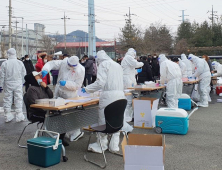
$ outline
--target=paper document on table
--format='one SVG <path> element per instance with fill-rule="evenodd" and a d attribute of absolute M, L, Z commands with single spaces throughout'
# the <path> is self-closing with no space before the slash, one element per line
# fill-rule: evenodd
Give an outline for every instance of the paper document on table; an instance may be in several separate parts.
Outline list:
<path fill-rule="evenodd" d="M 89 97 L 90 95 L 91 94 L 85 93 L 84 94 L 81 90 L 83 89 L 79 88 L 77 94 L 79 95 L 77 96 L 84 97 Z"/>
<path fill-rule="evenodd" d="M 87 99 L 74 100 L 66 100 L 65 103 L 73 102 L 76 103 L 82 103 L 92 100 L 91 98 L 85 98 Z"/>

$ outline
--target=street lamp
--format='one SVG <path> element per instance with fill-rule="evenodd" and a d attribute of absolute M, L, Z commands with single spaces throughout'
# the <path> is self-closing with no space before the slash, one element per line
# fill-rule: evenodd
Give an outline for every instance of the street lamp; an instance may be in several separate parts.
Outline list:
<path fill-rule="evenodd" d="M 21 18 L 22 20 L 22 57 L 23 55 L 23 19 L 25 18 L 21 17 L 17 17 L 13 16 L 12 18 Z M 17 36 L 17 33 L 16 34 Z"/>

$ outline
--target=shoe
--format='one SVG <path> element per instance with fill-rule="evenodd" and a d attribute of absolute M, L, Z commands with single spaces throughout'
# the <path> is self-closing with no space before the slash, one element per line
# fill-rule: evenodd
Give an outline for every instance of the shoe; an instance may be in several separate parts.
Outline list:
<path fill-rule="evenodd" d="M 120 132 L 115 133 L 113 134 L 111 139 L 110 142 L 109 147 L 109 151 L 114 153 L 119 152 L 120 148 L 119 150 L 119 140 Z"/>
<path fill-rule="evenodd" d="M 10 122 L 14 119 L 14 115 L 10 112 L 11 113 L 6 113 L 4 117 L 5 117 L 5 121 L 6 123 Z"/>
<path fill-rule="evenodd" d="M 20 114 L 16 114 L 16 122 L 18 122 L 25 121 L 25 117 L 23 113 L 18 113 Z"/>
<path fill-rule="evenodd" d="M 208 107 L 209 105 L 208 104 L 206 105 L 202 104 L 199 102 L 196 104 L 200 107 Z"/>
<path fill-rule="evenodd" d="M 83 137 L 84 133 L 85 132 L 80 132 L 80 134 L 76 136 L 77 135 L 70 135 L 70 141 L 73 142 L 71 141 L 76 141 Z"/>
<path fill-rule="evenodd" d="M 100 153 L 101 155 L 102 151 L 100 145 L 96 142 L 97 143 L 89 144 L 88 149 L 88 151 L 91 151 L 96 153 Z M 105 151 L 109 148 L 107 146 L 105 147 L 103 147 L 103 151 Z"/>

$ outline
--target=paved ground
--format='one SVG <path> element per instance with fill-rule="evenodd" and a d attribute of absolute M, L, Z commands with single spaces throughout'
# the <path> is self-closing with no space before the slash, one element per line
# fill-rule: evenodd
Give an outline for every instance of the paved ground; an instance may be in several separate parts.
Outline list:
<path fill-rule="evenodd" d="M 212 95 L 213 101 L 208 108 L 200 108 L 190 119 L 190 125 L 188 135 L 172 135 L 166 134 L 165 170 L 222 170 L 222 132 L 221 134 L 222 126 L 222 107 L 221 103 L 216 103 L 217 95 Z M 16 123 L 14 120 L 10 123 L 4 123 L 3 113 L 0 113 L 0 170 L 38 170 L 43 169 L 60 170 L 64 169 L 69 170 L 98 170 L 101 169 L 84 161 L 83 157 L 86 147 L 88 139 L 88 133 L 82 139 L 77 142 L 72 142 L 69 147 L 66 148 L 66 152 L 69 159 L 66 163 L 62 162 L 59 164 L 49 168 L 41 168 L 28 163 L 27 154 L 27 150 L 19 148 L 17 145 L 18 138 L 23 128 L 28 122 Z M 123 159 L 120 157 L 112 154 L 107 151 L 106 154 L 108 163 L 107 170 L 119 170 L 124 169 Z M 23 142 L 30 138 L 32 138 L 36 129 L 36 125 L 31 125 L 33 126 L 28 128 L 25 134 Z M 150 134 L 154 133 L 153 130 L 134 129 L 133 133 L 142 133 Z M 90 154 L 95 159 L 99 159 L 101 155 L 97 154 Z M 0 108 L 2 105 L 3 94 L 0 93 Z"/>

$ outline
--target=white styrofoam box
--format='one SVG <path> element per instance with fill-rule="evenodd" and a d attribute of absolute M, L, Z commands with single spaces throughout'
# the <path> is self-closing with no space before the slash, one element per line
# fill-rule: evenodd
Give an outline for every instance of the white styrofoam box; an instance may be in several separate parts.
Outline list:
<path fill-rule="evenodd" d="M 190 96 L 187 94 L 183 94 L 185 93 L 181 94 L 182 95 L 178 98 L 189 99 L 190 99 Z"/>
<path fill-rule="evenodd" d="M 134 86 L 134 88 L 146 88 L 148 86 L 144 85 L 138 85 Z"/>
<path fill-rule="evenodd" d="M 188 115 L 188 114 L 184 109 L 172 108 L 161 108 L 156 112 L 156 116 L 160 116 L 175 117 L 187 117 Z"/>
<path fill-rule="evenodd" d="M 61 99 L 49 99 L 49 106 L 55 107 L 65 105 L 65 99 L 59 98 Z"/>
<path fill-rule="evenodd" d="M 150 98 L 146 98 L 142 97 L 141 99 L 135 99 L 133 100 L 134 110 L 134 127 L 141 128 L 150 128 L 155 127 L 155 116 L 158 108 L 159 100 L 159 99 Z M 152 108 L 151 106 L 152 103 Z"/>
<path fill-rule="evenodd" d="M 145 85 L 148 87 L 156 87 L 156 83 L 152 81 L 145 81 Z"/>

